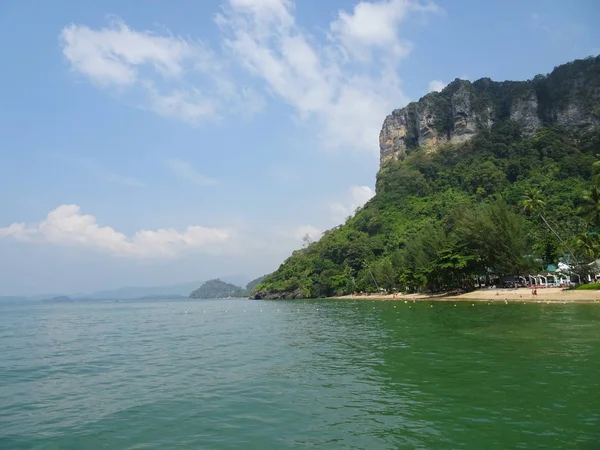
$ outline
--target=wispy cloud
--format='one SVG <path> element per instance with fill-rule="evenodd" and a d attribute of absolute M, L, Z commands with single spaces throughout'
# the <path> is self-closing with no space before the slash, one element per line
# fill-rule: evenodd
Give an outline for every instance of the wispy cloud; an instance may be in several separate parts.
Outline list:
<path fill-rule="evenodd" d="M 352 12 L 339 11 L 337 17 L 331 22 L 326 40 L 310 34 L 297 25 L 294 14 L 294 3 L 290 0 L 229 0 L 223 12 L 217 16 L 217 22 L 223 29 L 225 46 L 250 74 L 262 80 L 266 89 L 290 105 L 302 119 L 313 118 L 320 124 L 320 135 L 325 147 L 377 151 L 377 139 L 382 119 L 393 107 L 406 101 L 394 66 L 412 50 L 410 42 L 400 37 L 398 25 L 412 13 L 430 13 L 439 10 L 434 4 L 408 0 L 391 0 L 375 2 L 359 2 Z"/>
<path fill-rule="evenodd" d="M 140 106 L 166 117 L 176 118 L 195 124 L 217 119 L 231 113 L 247 116 L 258 113 L 265 107 L 265 97 L 254 87 L 233 82 L 232 67 L 239 66 L 249 75 L 252 85 L 260 85 L 265 95 L 278 98 L 290 106 L 301 121 L 308 120 L 318 123 L 318 134 L 325 148 L 377 152 L 377 139 L 381 122 L 390 109 L 407 102 L 395 66 L 412 51 L 412 43 L 400 33 L 400 25 L 414 15 L 419 17 L 441 11 L 437 4 L 415 0 L 360 1 L 351 11 L 340 10 L 321 36 L 310 33 L 296 23 L 294 0 L 224 0 L 221 10 L 214 18 L 221 31 L 221 50 L 215 51 L 203 42 L 169 34 L 159 34 L 133 29 L 117 18 L 104 28 L 93 29 L 85 25 L 72 24 L 61 31 L 63 53 L 73 71 L 86 77 L 97 86 L 133 95 Z"/>
<path fill-rule="evenodd" d="M 117 173 L 106 169 L 95 161 L 87 158 L 59 156 L 56 157 L 66 162 L 88 171 L 93 176 L 105 182 L 120 185 L 132 187 L 144 187 L 145 183 L 136 178 Z"/>
<path fill-rule="evenodd" d="M 552 41 L 562 44 L 568 44 L 576 37 L 580 37 L 588 33 L 589 31 L 588 27 L 584 24 L 579 22 L 566 20 L 561 20 L 558 22 L 553 21 L 544 14 L 535 12 L 531 16 L 531 21 L 534 27 L 543 30 Z"/>
<path fill-rule="evenodd" d="M 314 242 L 319 240 L 322 236 L 322 231 L 316 227 L 311 225 L 297 225 L 299 226 L 286 227 L 276 227 L 274 230 L 276 235 L 279 237 L 294 243 L 296 248 L 297 248 L 303 243 L 303 239 L 308 235 L 310 241 Z"/>
<path fill-rule="evenodd" d="M 195 226 L 191 226 L 182 232 L 172 229 L 142 230 L 135 232 L 133 236 L 129 237 L 108 226 L 100 226 L 94 216 L 81 214 L 79 205 L 64 204 L 49 212 L 45 219 L 36 224 L 28 225 L 21 223 L 14 223 L 7 227 L 0 229 L 0 238 L 12 238 L 19 241 L 37 243 L 49 243 L 76 246 L 98 250 L 115 256 L 147 258 L 160 257 L 175 257 L 187 251 L 214 251 L 224 244 L 235 234 L 233 230 Z"/>
<path fill-rule="evenodd" d="M 163 116 L 176 118 L 195 124 L 217 119 L 227 110 L 242 110 L 246 113 L 260 111 L 262 105 L 258 94 L 246 86 L 237 87 L 233 84 L 219 57 L 202 42 L 167 33 L 161 35 L 147 31 L 133 30 L 118 18 L 111 21 L 109 26 L 94 30 L 84 25 L 71 24 L 62 29 L 60 36 L 63 53 L 74 72 L 84 76 L 98 87 L 112 90 L 122 95 L 129 95 L 132 101 L 142 108 L 150 110 Z M 243 107 L 247 101 L 248 107 Z"/>
<path fill-rule="evenodd" d="M 375 195 L 375 191 L 368 186 L 352 186 L 348 191 L 346 198 L 341 201 L 335 202 L 330 204 L 329 207 L 331 213 L 332 219 L 338 223 L 343 223 L 347 217 L 353 215 L 358 207 L 362 207 L 369 200 Z"/>
<path fill-rule="evenodd" d="M 386 56 L 392 58 L 405 58 L 412 50 L 412 44 L 408 41 L 401 38 L 399 34 L 399 25 L 411 13 L 424 13 L 439 12 L 440 8 L 432 2 L 422 3 L 417 1 L 395 0 L 374 2 L 362 1 L 355 5 L 352 14 L 339 10 L 337 19 L 330 24 L 331 38 L 340 44 L 343 51 L 347 56 L 363 61 L 371 61 L 376 50 L 383 50 Z"/>
<path fill-rule="evenodd" d="M 277 254 L 282 256 L 304 245 L 303 239 L 307 234 L 313 243 L 321 238 L 323 230 L 311 225 L 299 225 L 266 227 L 262 225 L 257 227 L 247 227 L 242 222 L 226 227 L 189 226 L 182 230 L 167 228 L 152 230 L 139 230 L 128 236 L 112 227 L 100 224 L 95 216 L 82 213 L 80 206 L 73 204 L 63 204 L 49 212 L 45 218 L 36 223 L 29 224 L 16 222 L 4 227 L 0 227 L 0 239 L 11 239 L 28 245 L 52 245 L 64 247 L 75 247 L 83 251 L 97 252 L 114 257 L 140 260 L 181 258 L 194 254 L 227 255 L 235 256 Z"/>
<path fill-rule="evenodd" d="M 428 89 L 429 87 L 429 92 L 439 92 L 443 90 L 443 89 L 446 85 L 447 84 L 442 81 L 438 80 L 432 80 L 429 82 Z"/>
<path fill-rule="evenodd" d="M 177 159 L 168 159 L 164 162 L 170 170 L 178 177 L 199 186 L 212 186 L 218 184 L 217 180 L 200 173 L 195 170 L 188 162 Z"/>

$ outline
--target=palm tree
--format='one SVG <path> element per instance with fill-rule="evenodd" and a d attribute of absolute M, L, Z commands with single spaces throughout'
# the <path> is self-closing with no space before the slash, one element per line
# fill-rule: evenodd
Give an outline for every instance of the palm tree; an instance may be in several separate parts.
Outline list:
<path fill-rule="evenodd" d="M 600 160 L 597 160 L 592 164 L 591 169 L 592 177 L 592 181 L 597 182 L 600 177 Z M 596 158 L 600 158 L 600 154 L 596 154 Z"/>
<path fill-rule="evenodd" d="M 533 215 L 538 214 L 545 224 L 554 235 L 558 238 L 560 242 L 564 244 L 564 242 L 560 236 L 552 227 L 546 219 L 543 214 L 546 203 L 543 197 L 542 193 L 540 189 L 536 187 L 532 188 L 528 188 L 524 194 L 522 203 L 524 211 L 529 213 Z"/>
<path fill-rule="evenodd" d="M 546 203 L 543 197 L 541 190 L 537 187 L 531 187 L 526 189 L 525 194 L 523 197 L 523 207 L 525 211 L 534 212 L 540 211 L 544 208 Z"/>
<path fill-rule="evenodd" d="M 564 240 L 560 236 L 557 231 L 553 228 L 545 217 L 543 213 L 546 204 L 541 191 L 538 187 L 533 187 L 527 189 L 523 197 L 523 201 L 522 203 L 524 211 L 533 214 L 537 214 L 542 220 L 548 228 L 558 239 L 561 243 L 566 248 L 573 258 L 573 262 L 577 262 L 574 254 Z"/>
<path fill-rule="evenodd" d="M 597 179 L 589 191 L 585 192 L 582 198 L 582 204 L 580 210 L 587 219 L 590 224 L 595 227 L 600 226 L 600 186 Z"/>
<path fill-rule="evenodd" d="M 585 232 L 576 237 L 575 243 L 575 247 L 585 260 L 586 261 L 594 261 L 597 257 L 600 252 L 600 243 L 597 235 Z"/>

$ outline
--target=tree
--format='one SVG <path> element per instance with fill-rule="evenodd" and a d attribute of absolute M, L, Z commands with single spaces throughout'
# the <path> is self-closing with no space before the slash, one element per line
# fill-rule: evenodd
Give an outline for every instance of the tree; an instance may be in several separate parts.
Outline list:
<path fill-rule="evenodd" d="M 534 213 L 542 212 L 545 207 L 546 203 L 543 197 L 543 195 L 540 189 L 536 187 L 529 187 L 526 191 L 523 197 L 523 208 L 525 212 Z"/>
<path fill-rule="evenodd" d="M 598 179 L 597 177 L 596 180 L 590 189 L 584 193 L 581 199 L 581 205 L 580 210 L 591 226 L 597 229 L 600 225 L 600 187 Z"/>
<path fill-rule="evenodd" d="M 470 289 L 474 288 L 473 276 L 476 271 L 477 256 L 468 251 L 464 245 L 458 245 L 453 242 L 449 242 L 447 246 L 439 252 L 435 264 L 435 268 L 439 273 L 439 279 L 444 289 L 450 289 L 454 287 L 460 287 Z"/>
<path fill-rule="evenodd" d="M 504 201 L 499 200 L 493 203 L 483 204 L 469 210 L 463 211 L 461 219 L 457 222 L 456 231 L 459 242 L 477 256 L 483 267 L 486 274 L 490 270 L 498 275 L 515 274 L 523 274 L 531 264 L 525 255 L 529 252 L 527 245 L 527 227 L 524 219 L 512 211 Z"/>
<path fill-rule="evenodd" d="M 598 234 L 594 233 L 584 232 L 575 238 L 575 243 L 574 247 L 581 259 L 586 263 L 592 262 L 597 259 L 600 252 L 600 239 Z"/>
<path fill-rule="evenodd" d="M 437 290 L 441 288 L 439 274 L 436 270 L 435 263 L 438 257 L 439 251 L 443 249 L 447 238 L 443 229 L 438 225 L 428 224 L 407 239 L 403 250 L 393 255 L 392 260 L 394 265 L 399 268 L 399 279 L 402 286 L 410 291 L 425 289 L 432 291 Z"/>
<path fill-rule="evenodd" d="M 374 273 L 375 278 L 377 282 L 377 286 L 383 288 L 386 292 L 390 293 L 394 291 L 397 287 L 398 282 L 397 279 L 398 278 L 391 261 L 388 257 L 378 261 L 373 265 L 372 269 Z"/>
<path fill-rule="evenodd" d="M 574 262 L 576 259 L 574 253 L 558 233 L 550 224 L 543 213 L 546 203 L 540 189 L 536 187 L 528 189 L 523 197 L 522 205 L 524 212 L 539 216 L 548 228 L 557 238 L 560 242 L 567 250 L 573 258 Z"/>
<path fill-rule="evenodd" d="M 323 234 L 321 239 L 295 252 L 256 289 L 260 298 L 297 298 L 301 296 L 333 295 L 342 291 L 378 292 L 380 287 L 388 290 L 394 287 L 412 291 L 441 291 L 462 287 L 469 289 L 480 279 L 492 274 L 530 274 L 540 257 L 546 265 L 557 263 L 563 254 L 572 253 L 566 262 L 581 274 L 591 266 L 576 261 L 591 261 L 600 251 L 590 235 L 590 226 L 600 227 L 600 189 L 595 191 L 590 181 L 600 173 L 600 128 L 581 129 L 574 127 L 544 126 L 532 135 L 522 132 L 518 124 L 510 120 L 510 105 L 532 87 L 530 83 L 495 84 L 489 80 L 472 84 L 472 106 L 479 120 L 493 119 L 494 125 L 488 130 L 479 131 L 467 142 L 419 149 L 418 128 L 409 124 L 417 123 L 415 104 L 407 112 L 406 150 L 397 161 L 383 162 L 377 175 L 377 194 L 366 206 L 343 224 Z M 535 85 L 539 100 L 541 119 L 548 119 L 556 108 L 558 99 L 567 100 L 572 90 L 563 88 L 585 70 L 585 80 L 578 94 L 589 100 L 587 108 L 597 107 L 595 87 L 600 79 L 600 57 L 573 65 L 568 71 L 536 78 Z M 431 106 L 435 117 L 435 125 L 445 130 L 452 124 L 451 104 L 453 89 L 451 85 Z M 490 105 L 494 111 L 494 117 L 487 117 Z M 585 201 L 581 198 L 584 191 L 590 192 Z M 581 243 L 570 236 L 580 236 Z"/>
<path fill-rule="evenodd" d="M 311 245 L 312 243 L 313 242 L 309 233 L 306 233 L 303 237 L 302 239 L 303 243 L 303 247 L 307 247 Z"/>

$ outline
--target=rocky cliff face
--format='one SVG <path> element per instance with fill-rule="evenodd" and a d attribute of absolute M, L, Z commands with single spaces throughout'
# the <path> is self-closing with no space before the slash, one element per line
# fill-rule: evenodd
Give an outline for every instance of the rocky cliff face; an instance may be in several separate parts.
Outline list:
<path fill-rule="evenodd" d="M 395 110 L 385 119 L 380 135 L 380 165 L 392 160 L 402 160 L 413 148 L 420 147 L 433 152 L 446 143 L 456 144 L 467 141 L 479 131 L 491 128 L 495 122 L 508 119 L 519 122 L 525 135 L 534 133 L 544 125 L 562 125 L 568 127 L 587 128 L 600 126 L 600 56 L 572 62 L 556 68 L 548 75 L 538 75 L 532 80 L 520 82 L 495 82 L 487 78 L 472 82 L 456 79 L 440 92 L 431 93 L 401 109 Z"/>

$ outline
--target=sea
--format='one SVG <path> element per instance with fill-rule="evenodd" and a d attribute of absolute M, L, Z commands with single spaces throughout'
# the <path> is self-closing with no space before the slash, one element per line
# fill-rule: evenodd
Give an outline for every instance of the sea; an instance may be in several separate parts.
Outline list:
<path fill-rule="evenodd" d="M 36 302 L 0 302 L 0 449 L 263 449 L 600 449 L 600 304 L 474 303 L 350 300 L 309 300 L 275 301 L 209 299 L 189 301 L 119 301 L 58 303 Z"/>

